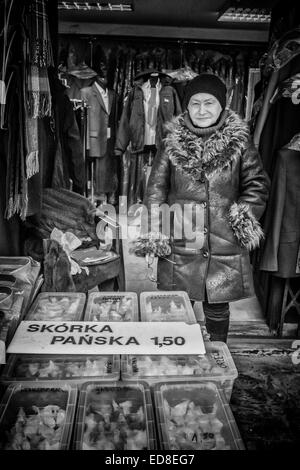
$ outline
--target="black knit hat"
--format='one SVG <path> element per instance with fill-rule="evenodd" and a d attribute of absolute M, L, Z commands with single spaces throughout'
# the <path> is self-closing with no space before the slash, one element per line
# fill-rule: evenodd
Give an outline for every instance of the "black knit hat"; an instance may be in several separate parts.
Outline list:
<path fill-rule="evenodd" d="M 207 73 L 203 73 L 193 79 L 186 85 L 184 93 L 183 105 L 185 109 L 186 109 L 192 96 L 198 93 L 207 93 L 212 95 L 217 98 L 223 110 L 226 105 L 226 86 L 220 78 L 213 74 Z"/>

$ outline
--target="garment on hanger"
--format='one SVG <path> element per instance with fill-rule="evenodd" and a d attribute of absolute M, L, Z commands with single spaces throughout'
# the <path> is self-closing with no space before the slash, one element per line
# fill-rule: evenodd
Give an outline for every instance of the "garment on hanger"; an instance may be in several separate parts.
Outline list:
<path fill-rule="evenodd" d="M 270 196 L 267 208 L 264 226 L 265 237 L 265 242 L 262 251 L 260 266 L 260 270 L 271 272 L 274 275 L 284 278 L 296 277 L 300 275 L 300 205 L 300 133 L 293 138 L 289 144 L 280 149 L 276 156 L 276 164 L 273 177 Z"/>
<path fill-rule="evenodd" d="M 161 84 L 159 79 L 152 85 L 149 78 L 142 86 L 144 97 L 145 124 L 145 132 L 144 145 L 155 145 L 156 139 L 156 134 L 157 114 L 160 100 L 160 96 Z"/>
<path fill-rule="evenodd" d="M 292 72 L 286 77 L 281 79 L 280 75 L 282 76 L 286 75 L 286 69 L 284 68 L 279 75 L 278 81 L 272 97 L 269 98 L 268 111 L 264 126 L 259 141 L 259 149 L 264 166 L 270 177 L 272 178 L 277 158 L 277 152 L 300 131 L 300 102 L 299 97 L 300 85 L 300 81 L 292 79 L 292 87 L 290 78 L 296 76 L 300 71 L 300 56 L 286 66 Z"/>
<path fill-rule="evenodd" d="M 135 154 L 143 151 L 145 143 L 145 127 L 146 119 L 144 105 L 144 94 L 142 86 L 149 77 L 150 72 L 146 70 L 144 74 L 139 74 L 135 79 L 135 85 L 129 93 L 125 100 L 116 139 L 115 151 L 116 155 L 122 155 L 125 151 L 130 142 L 131 143 L 132 153 Z M 170 84 L 166 75 L 159 73 L 160 77 L 161 87 L 159 94 L 159 104 L 157 114 L 155 145 L 159 147 L 164 134 L 163 128 L 163 124 L 182 112 L 180 102 L 176 90 Z"/>
<path fill-rule="evenodd" d="M 262 91 L 263 95 L 261 102 L 261 108 L 257 113 L 253 138 L 255 146 L 259 148 L 262 137 L 267 122 L 272 105 L 271 100 L 276 90 L 282 82 L 300 71 L 300 28 L 295 28 L 285 34 L 277 41 L 273 44 L 265 59 L 265 62 L 262 67 L 262 80 L 264 87 Z M 297 132 L 294 128 L 289 136 L 277 149 L 281 148 Z"/>
<path fill-rule="evenodd" d="M 116 160 L 114 156 L 114 150 L 117 122 L 117 95 L 113 90 L 107 89 L 95 81 L 92 86 L 81 89 L 81 98 L 87 102 L 88 106 L 88 111 L 87 148 L 89 157 L 95 159 L 95 171 L 94 180 L 96 196 L 105 193 L 112 193 L 117 190 L 118 182 Z"/>
<path fill-rule="evenodd" d="M 146 183 L 150 167 L 155 154 L 144 147 L 151 146 L 157 149 L 160 147 L 164 134 L 163 124 L 171 119 L 175 116 L 181 113 L 182 108 L 176 90 L 169 84 L 170 80 L 167 75 L 154 70 L 150 71 L 148 70 L 135 77 L 135 84 L 125 101 L 116 139 L 115 154 L 119 157 L 123 155 L 130 143 L 130 161 L 123 162 L 127 168 L 122 170 L 122 178 L 129 178 L 128 182 L 123 179 L 121 183 L 122 188 L 128 188 L 128 194 L 122 192 L 122 195 L 127 196 L 130 204 L 142 201 Z M 158 77 L 157 81 L 151 87 L 151 79 L 153 75 Z"/>

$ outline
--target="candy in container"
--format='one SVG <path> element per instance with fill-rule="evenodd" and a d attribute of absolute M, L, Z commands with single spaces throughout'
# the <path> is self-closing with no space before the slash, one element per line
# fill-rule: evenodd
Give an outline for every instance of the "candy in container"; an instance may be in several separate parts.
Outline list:
<path fill-rule="evenodd" d="M 154 390 L 155 407 L 160 442 L 163 450 L 243 450 L 244 446 L 230 408 L 221 389 L 213 382 L 169 382 L 156 384 Z"/>
<path fill-rule="evenodd" d="M 137 294 L 132 292 L 94 292 L 89 295 L 84 320 L 87 321 L 109 321 L 126 322 L 131 321 L 135 322 L 138 321 L 138 303 Z"/>
<path fill-rule="evenodd" d="M 113 384 L 97 382 L 86 382 L 80 390 L 79 405 L 76 420 L 76 439 L 74 445 L 75 449 L 86 450 L 114 450 L 118 451 L 127 450 L 139 450 L 156 449 L 155 443 L 154 423 L 150 392 L 147 384 L 140 382 L 133 384 L 129 384 L 125 382 L 117 382 Z"/>
<path fill-rule="evenodd" d="M 78 293 L 44 292 L 38 295 L 33 305 L 30 309 L 25 318 L 25 320 L 32 321 L 74 321 L 81 320 L 86 297 L 84 293 Z"/>
<path fill-rule="evenodd" d="M 162 376 L 165 381 L 184 380 L 203 380 L 216 382 L 223 390 L 228 401 L 230 401 L 233 386 L 234 382 L 238 375 L 233 359 L 226 344 L 221 342 L 209 342 L 205 343 L 206 354 L 197 356 L 175 355 L 164 356 L 156 355 L 148 356 L 144 355 L 136 356 L 122 356 L 121 367 L 122 378 L 126 380 L 144 380 L 151 385 L 162 381 Z"/>
<path fill-rule="evenodd" d="M 195 315 L 187 293 L 183 291 L 158 291 L 154 292 L 142 292 L 140 296 L 141 316 L 141 321 L 170 321 L 185 322 L 191 324 L 196 323 Z"/>
<path fill-rule="evenodd" d="M 26 384 L 17 382 L 9 386 L 3 397 L 0 407 L 0 449 L 5 450 L 66 450 L 69 446 L 75 408 L 77 390 L 69 385 L 60 385 L 55 382 L 51 382 L 51 384 L 26 382 Z"/>
<path fill-rule="evenodd" d="M 120 375 L 120 360 L 118 355 L 99 356 L 71 355 L 60 356 L 58 355 L 18 355 L 12 354 L 9 358 L 2 375 L 4 381 L 42 380 L 75 380 L 90 377 L 112 381 L 118 380 Z"/>

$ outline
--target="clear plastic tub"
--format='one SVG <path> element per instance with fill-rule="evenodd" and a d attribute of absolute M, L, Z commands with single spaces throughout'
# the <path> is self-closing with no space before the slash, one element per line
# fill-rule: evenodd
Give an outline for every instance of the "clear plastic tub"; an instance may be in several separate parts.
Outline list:
<path fill-rule="evenodd" d="M 140 382 L 135 383 L 119 382 L 112 384 L 103 382 L 91 381 L 82 385 L 79 397 L 79 405 L 77 410 L 74 449 L 79 450 L 114 450 L 118 451 L 127 450 L 150 450 L 156 448 L 154 420 L 150 391 L 146 383 Z"/>
<path fill-rule="evenodd" d="M 12 307 L 13 299 L 13 292 L 11 287 L 7 286 L 1 286 L 0 284 L 0 310 L 5 309 L 9 309 Z"/>
<path fill-rule="evenodd" d="M 18 279 L 26 281 L 30 278 L 31 265 L 31 261 L 29 257 L 0 257 L 0 273 L 9 274 L 13 275 Z"/>
<path fill-rule="evenodd" d="M 121 359 L 121 369 L 122 379 L 131 381 L 134 380 L 143 380 L 147 382 L 151 385 L 162 381 L 162 376 L 164 381 L 185 380 L 197 380 L 216 381 L 222 388 L 228 401 L 230 401 L 234 382 L 238 375 L 237 370 L 229 350 L 226 344 L 221 342 L 205 342 L 206 354 L 197 356 L 127 356 L 123 355 Z"/>
<path fill-rule="evenodd" d="M 94 292 L 88 295 L 88 301 L 84 317 L 84 321 L 119 321 L 117 322 L 125 321 L 138 322 L 138 301 L 137 294 L 132 292 Z"/>
<path fill-rule="evenodd" d="M 38 295 L 29 311 L 23 320 L 34 321 L 76 321 L 81 320 L 84 308 L 86 297 L 84 293 L 43 292 Z"/>
<path fill-rule="evenodd" d="M 172 382 L 156 384 L 154 390 L 155 407 L 160 445 L 163 450 L 243 450 L 244 446 L 232 413 L 223 393 L 214 382 Z"/>
<path fill-rule="evenodd" d="M 65 450 L 69 448 L 72 428 L 76 403 L 77 389 L 68 384 L 61 385 L 59 382 L 43 383 L 35 383 L 31 382 L 23 383 L 19 383 L 10 384 L 3 397 L 0 407 L 0 450 Z"/>
<path fill-rule="evenodd" d="M 141 321 L 170 321 L 185 322 L 189 324 L 193 324 L 196 323 L 195 315 L 187 293 L 183 291 L 157 291 L 153 292 L 142 292 L 140 295 Z"/>
<path fill-rule="evenodd" d="M 45 355 L 41 356 L 23 355 L 10 355 L 2 375 L 2 381 L 51 380 L 73 380 L 88 379 L 97 376 L 97 380 L 116 381 L 120 379 L 120 359 L 119 355 L 99 356 L 71 355 L 73 356 Z"/>

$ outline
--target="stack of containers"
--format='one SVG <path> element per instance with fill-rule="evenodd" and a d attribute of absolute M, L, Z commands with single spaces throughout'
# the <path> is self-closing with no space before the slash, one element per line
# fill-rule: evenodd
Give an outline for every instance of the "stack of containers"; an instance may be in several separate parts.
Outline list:
<path fill-rule="evenodd" d="M 235 365 L 226 343 L 205 341 L 206 354 L 197 356 L 156 355 L 150 356 L 121 356 L 121 377 L 129 383 L 139 380 L 145 381 L 150 385 L 153 395 L 159 440 L 161 448 L 165 450 L 244 449 L 243 444 L 229 405 L 234 382 L 238 375 Z M 197 323 L 192 306 L 186 292 L 178 291 L 159 292 L 143 292 L 140 297 L 140 312 L 142 321 L 184 321 L 190 324 Z"/>
<path fill-rule="evenodd" d="M 231 397 L 233 385 L 238 373 L 229 350 L 226 344 L 221 342 L 205 342 L 206 354 L 197 356 L 158 355 L 148 356 L 122 356 L 121 367 L 121 371 L 122 379 L 130 381 L 142 380 L 148 382 L 152 386 L 160 382 L 164 382 L 177 380 L 181 382 L 186 381 L 213 381 L 218 383 L 223 390 L 226 398 L 229 402 Z"/>
<path fill-rule="evenodd" d="M 206 342 L 206 356 L 123 356 L 120 366 L 120 356 L 49 356 L 11 355 L 5 368 L 2 380 L 10 384 L 0 405 L 0 447 L 4 443 L 2 448 L 54 448 L 65 449 L 70 447 L 71 430 L 74 424 L 73 448 L 99 450 L 151 450 L 156 448 L 154 415 L 150 390 L 153 394 L 158 435 L 161 448 L 166 450 L 179 449 L 187 450 L 218 449 L 242 449 L 243 445 L 228 403 L 237 371 L 227 346 L 223 343 Z M 139 321 L 137 294 L 129 292 L 93 292 L 89 297 L 84 315 L 85 295 L 74 293 L 44 293 L 39 295 L 25 320 L 81 321 Z M 141 321 L 184 321 L 190 324 L 197 322 L 187 294 L 181 291 L 163 292 L 142 292 L 140 300 Z M 61 441 L 56 437 L 49 441 L 37 438 L 33 432 L 37 413 L 47 416 L 51 404 L 59 407 L 53 411 L 60 417 L 65 416 L 64 428 L 57 432 L 63 436 Z M 46 391 L 68 391 L 68 401 L 63 403 L 56 400 L 46 403 Z M 23 434 L 16 439 L 12 435 L 17 426 L 21 428 Z M 79 397 L 76 418 L 74 422 L 74 409 L 79 386 Z M 12 437 L 10 441 L 5 440 L 3 432 Z M 17 391 L 23 393 L 15 398 Z"/>
<path fill-rule="evenodd" d="M 37 437 L 33 435 L 33 442 L 32 446 L 26 432 L 29 424 L 36 421 L 35 412 L 29 408 L 34 406 L 38 416 L 38 409 L 42 409 L 42 413 L 48 413 L 41 408 L 40 402 L 43 398 L 45 389 L 49 390 L 62 388 L 75 390 L 81 397 L 86 395 L 87 386 L 92 387 L 93 382 L 85 382 L 95 380 L 95 384 L 102 384 L 106 389 L 118 387 L 123 389 L 124 384 L 120 382 L 120 355 L 103 356 L 89 355 L 64 355 L 21 355 L 10 355 L 1 379 L 4 384 L 8 385 L 0 410 L 0 420 L 4 420 L 5 433 L 10 425 L 11 421 L 7 424 L 5 411 L 11 399 L 12 391 L 22 389 L 28 391 L 34 388 L 36 405 L 30 401 L 31 395 L 27 405 L 25 398 L 22 402 L 27 410 L 24 417 L 23 410 L 16 411 L 17 415 L 16 419 L 12 426 L 19 425 L 19 421 L 24 422 L 25 435 L 19 444 L 6 442 L 3 435 L 0 439 L 3 443 L 3 448 L 33 449 L 65 449 L 70 448 L 71 431 L 75 424 L 75 413 L 67 407 L 68 415 L 67 425 L 68 431 L 64 430 L 63 442 L 37 442 Z M 89 295 L 85 315 L 83 315 L 86 297 L 80 293 L 44 292 L 38 296 L 26 316 L 24 320 L 35 321 L 82 321 L 84 316 L 84 321 L 138 321 L 138 299 L 136 293 L 120 292 L 95 292 Z M 139 445 L 151 449 L 155 449 L 154 420 L 149 389 L 139 385 L 138 387 L 129 385 L 131 395 L 136 394 L 135 402 L 140 403 L 138 416 L 137 430 L 141 432 L 134 434 L 128 444 L 121 444 L 130 448 Z M 131 424 L 135 411 L 131 411 L 129 420 Z M 145 414 L 144 422 L 142 418 L 142 409 Z M 146 442 L 142 442 L 145 435 L 147 437 Z M 120 403 L 127 400 L 119 398 Z M 76 401 L 76 396 L 73 404 L 75 409 Z M 24 392 L 23 397 L 28 397 Z"/>

